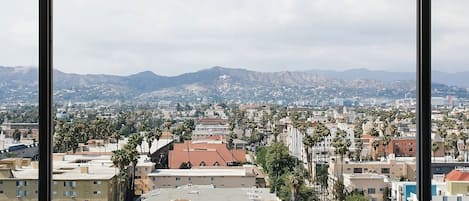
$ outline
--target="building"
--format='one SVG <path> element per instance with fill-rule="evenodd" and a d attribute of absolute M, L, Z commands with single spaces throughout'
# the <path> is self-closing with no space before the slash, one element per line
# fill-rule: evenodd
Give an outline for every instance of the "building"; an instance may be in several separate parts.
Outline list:
<path fill-rule="evenodd" d="M 53 180 L 53 191 L 52 193 L 54 201 L 76 200 L 103 201 L 112 201 L 119 200 L 119 191 L 117 180 L 118 169 L 114 168 L 111 161 L 105 157 L 100 157 L 66 156 L 62 155 L 56 157 L 54 161 Z M 38 192 L 38 162 L 27 159 L 19 158 L 0 159 L 0 200 L 21 200 L 26 201 L 33 200 L 37 200 Z"/>
<path fill-rule="evenodd" d="M 415 137 L 392 137 L 387 146 L 383 146 L 383 141 L 382 137 L 374 138 L 368 135 L 366 137 L 370 138 L 370 141 L 368 149 L 371 150 L 371 155 L 375 157 L 393 154 L 397 157 L 415 157 L 416 155 L 417 146 L 416 139 Z M 378 147 L 374 148 L 373 143 L 376 139 L 378 142 Z"/>
<path fill-rule="evenodd" d="M 203 142 L 199 143 L 191 141 L 185 141 L 184 143 L 174 144 L 173 149 L 169 151 L 168 162 L 169 168 L 174 169 L 179 169 L 183 165 L 190 164 L 190 167 L 211 166 L 236 166 L 246 162 L 246 152 L 242 149 L 228 149 L 226 144 L 220 143 L 212 144 L 214 143 L 207 143 Z"/>
<path fill-rule="evenodd" d="M 387 177 L 383 175 L 372 173 L 366 173 L 362 174 L 343 174 L 344 178 L 344 185 L 349 192 L 355 191 L 357 192 L 361 192 L 371 200 L 376 201 L 383 201 L 383 195 L 386 188 L 390 190 L 391 184 Z"/>
<path fill-rule="evenodd" d="M 159 200 L 168 201 L 172 200 L 177 201 L 219 201 L 223 200 L 230 201 L 244 201 L 248 200 L 267 201 L 281 201 L 274 193 L 270 193 L 269 188 L 215 188 L 210 185 L 206 186 L 192 185 L 190 186 L 182 186 L 178 188 L 165 188 L 154 190 L 141 196 L 142 201 L 161 201 Z"/>
<path fill-rule="evenodd" d="M 147 160 L 142 160 L 140 158 L 135 168 L 135 178 L 134 182 L 135 186 L 134 194 L 138 196 L 143 194 L 152 190 L 153 185 L 148 175 L 155 170 L 155 166 L 156 164 Z"/>
<path fill-rule="evenodd" d="M 213 185 L 214 188 L 225 188 L 248 187 L 256 187 L 256 172 L 251 168 L 244 168 L 211 168 L 189 169 L 158 169 L 147 175 L 152 183 L 152 189 L 163 188 L 175 188 L 186 185 Z"/>
<path fill-rule="evenodd" d="M 198 120 L 194 130 L 192 132 L 192 139 L 194 140 L 208 138 L 206 137 L 219 136 L 224 137 L 228 136 L 230 132 L 229 127 L 228 121 L 226 119 L 212 118 L 203 118 L 205 119 L 200 119 Z"/>
<path fill-rule="evenodd" d="M 404 160 L 407 158 L 399 158 L 399 160 L 393 159 L 389 159 L 385 161 L 368 161 L 364 162 L 346 161 L 342 164 L 340 161 L 333 158 L 329 163 L 329 175 L 339 175 L 342 169 L 344 174 L 351 174 L 374 173 L 381 174 L 387 176 L 393 180 L 404 180 L 415 181 L 416 177 L 416 167 L 415 158 L 408 158 L 408 160 Z"/>
<path fill-rule="evenodd" d="M 447 191 L 449 195 L 469 195 L 469 169 L 465 168 L 460 168 L 462 169 L 456 169 L 452 171 L 445 176 L 445 180 L 447 188 Z"/>
<path fill-rule="evenodd" d="M 417 192 L 416 182 L 393 182 L 392 184 L 391 195 L 394 199 L 396 201 L 406 201 L 412 198 L 412 194 L 416 194 Z M 437 195 L 437 186 L 433 183 L 431 188 L 432 193 L 432 197 Z"/>
<path fill-rule="evenodd" d="M 8 138 L 14 138 L 13 134 L 17 129 L 21 134 L 21 139 L 25 139 L 38 141 L 38 123 L 4 123 L 0 126 L 3 134 Z"/>

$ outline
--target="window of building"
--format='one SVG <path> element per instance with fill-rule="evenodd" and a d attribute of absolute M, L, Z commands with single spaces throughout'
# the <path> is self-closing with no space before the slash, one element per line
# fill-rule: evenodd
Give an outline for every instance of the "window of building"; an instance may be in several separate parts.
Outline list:
<path fill-rule="evenodd" d="M 0 194 L 3 194 L 5 192 L 2 190 L 0 190 Z"/>
<path fill-rule="evenodd" d="M 390 172 L 390 168 L 381 168 L 381 173 L 385 174 L 389 174 Z"/>
<path fill-rule="evenodd" d="M 94 181 L 93 184 L 100 185 L 102 181 Z"/>
<path fill-rule="evenodd" d="M 23 186 L 24 185 L 24 181 L 16 181 L 16 186 Z"/>
<path fill-rule="evenodd" d="M 180 177 L 176 177 L 176 181 L 180 181 L 182 179 Z"/>
<path fill-rule="evenodd" d="M 375 188 L 368 188 L 367 190 L 368 194 L 375 194 L 376 192 Z"/>
<path fill-rule="evenodd" d="M 94 191 L 93 194 L 98 195 L 102 194 L 101 193 L 101 191 Z"/>
<path fill-rule="evenodd" d="M 353 173 L 363 173 L 362 168 L 353 168 Z"/>

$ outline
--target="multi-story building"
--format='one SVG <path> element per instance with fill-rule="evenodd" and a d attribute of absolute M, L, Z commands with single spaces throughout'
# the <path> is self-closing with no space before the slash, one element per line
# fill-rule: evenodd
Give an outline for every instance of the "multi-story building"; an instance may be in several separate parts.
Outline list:
<path fill-rule="evenodd" d="M 251 168 L 211 168 L 189 169 L 158 169 L 147 175 L 152 183 L 151 189 L 164 188 L 175 188 L 186 185 L 212 185 L 216 188 L 225 188 L 248 187 L 256 187 L 256 171 Z"/>
<path fill-rule="evenodd" d="M 344 180 L 344 185 L 349 192 L 355 191 L 358 192 L 363 192 L 363 194 L 371 200 L 376 201 L 383 201 L 383 195 L 386 188 L 390 191 L 391 184 L 386 176 L 374 173 L 366 173 L 362 174 L 343 174 Z"/>
<path fill-rule="evenodd" d="M 193 140 L 202 139 L 209 137 L 218 136 L 224 137 L 224 138 L 229 135 L 229 127 L 228 123 L 226 119 L 210 118 L 204 118 L 206 119 L 201 119 L 197 121 L 195 128 L 192 133 L 192 138 Z"/>
<path fill-rule="evenodd" d="M 149 177 L 148 176 L 151 172 L 155 170 L 155 163 L 145 160 L 139 160 L 136 166 L 135 171 L 135 182 L 134 180 L 135 188 L 135 195 L 140 195 L 147 192 L 151 190 L 153 185 Z"/>
<path fill-rule="evenodd" d="M 54 201 L 76 200 L 85 201 L 83 200 L 94 201 L 111 201 L 120 200 L 121 195 L 117 179 L 118 170 L 114 168 L 110 160 L 104 160 L 100 159 L 94 160 L 89 157 L 80 158 L 76 156 L 70 158 L 62 157 L 62 160 L 54 160 L 53 181 L 53 190 L 52 195 Z M 38 162 L 20 158 L 0 159 L 0 200 L 17 200 L 30 201 L 38 199 Z"/>
<path fill-rule="evenodd" d="M 158 201 L 165 200 L 184 201 L 188 200 L 195 201 L 218 201 L 222 200 L 239 201 L 253 200 L 260 201 L 277 201 L 281 200 L 273 193 L 270 193 L 270 190 L 267 188 L 250 188 L 246 187 L 240 188 L 215 188 L 212 186 L 208 186 L 204 185 L 200 186 L 196 185 L 187 185 L 176 188 L 165 188 L 152 191 L 145 194 L 141 196 L 142 201 Z"/>
<path fill-rule="evenodd" d="M 445 176 L 445 180 L 448 194 L 451 195 L 459 195 L 457 194 L 465 195 L 469 195 L 469 169 L 465 168 L 460 168 L 452 171 Z"/>
<path fill-rule="evenodd" d="M 416 165 L 415 158 L 410 158 L 406 160 L 408 158 L 399 158 L 398 160 L 394 159 L 389 159 L 385 161 L 368 161 L 364 162 L 344 161 L 342 164 L 340 161 L 333 158 L 329 163 L 329 175 L 338 176 L 343 169 L 343 174 L 351 174 L 374 173 L 381 174 L 387 176 L 393 180 L 404 180 L 415 181 L 416 177 Z"/>
<path fill-rule="evenodd" d="M 173 169 L 177 169 L 181 168 L 181 165 L 189 165 L 190 167 L 209 166 L 236 166 L 246 162 L 246 155 L 245 150 L 241 149 L 228 149 L 227 144 L 219 143 L 214 144 L 212 143 L 207 143 L 203 142 L 199 143 L 191 141 L 185 141 L 184 143 L 174 144 L 173 149 L 169 151 L 168 162 L 169 168 Z"/>

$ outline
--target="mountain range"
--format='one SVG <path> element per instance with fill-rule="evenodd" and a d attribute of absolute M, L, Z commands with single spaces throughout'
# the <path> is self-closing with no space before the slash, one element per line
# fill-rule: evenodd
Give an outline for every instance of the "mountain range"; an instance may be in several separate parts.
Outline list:
<path fill-rule="evenodd" d="M 357 69 L 352 69 L 343 71 L 321 70 L 310 70 L 306 72 L 308 72 L 333 78 L 347 80 L 363 79 L 376 80 L 386 81 L 407 80 L 416 80 L 416 72 L 395 72 L 374 70 L 370 70 L 363 68 L 359 68 Z M 442 84 L 461 87 L 469 88 L 469 80 L 467 79 L 469 76 L 469 71 L 457 72 L 451 73 L 439 71 L 432 71 L 432 82 Z"/>
<path fill-rule="evenodd" d="M 242 69 L 226 68 L 217 66 L 195 72 L 187 73 L 176 76 L 161 76 L 150 71 L 146 71 L 126 76 L 122 76 L 99 74 L 81 74 L 65 73 L 58 70 L 54 70 L 54 100 L 59 101 L 94 101 L 98 100 L 111 101 L 155 101 L 166 100 L 191 102 L 204 100 L 211 101 L 258 102 L 274 102 L 289 103 L 299 101 L 307 102 L 313 104 L 328 101 L 332 98 L 365 98 L 369 97 L 384 98 L 400 98 L 415 94 L 415 74 L 380 71 L 372 71 L 364 69 L 357 69 L 340 72 L 334 71 L 311 71 L 305 72 L 293 71 L 271 72 L 259 72 Z M 38 73 L 36 68 L 10 67 L 0 67 L 0 100 L 6 102 L 36 102 L 37 98 Z M 464 73 L 453 74 L 437 72 L 434 75 L 438 84 L 434 84 L 434 93 L 439 96 L 452 95 L 463 97 L 467 96 L 466 88 L 469 84 L 462 79 Z"/>

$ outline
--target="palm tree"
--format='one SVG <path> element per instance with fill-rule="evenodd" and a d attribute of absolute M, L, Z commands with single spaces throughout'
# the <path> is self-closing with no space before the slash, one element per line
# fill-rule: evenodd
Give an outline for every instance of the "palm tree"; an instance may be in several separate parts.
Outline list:
<path fill-rule="evenodd" d="M 304 171 L 304 169 L 298 166 L 297 166 L 293 172 L 288 175 L 288 181 L 290 186 L 291 192 L 291 196 L 290 201 L 297 201 L 298 199 L 298 193 L 300 188 L 304 183 L 305 180 L 307 176 L 305 175 L 307 175 Z"/>
<path fill-rule="evenodd" d="M 379 142 L 377 138 L 374 138 L 372 143 L 372 147 L 373 147 L 375 152 L 375 156 L 377 156 L 377 149 L 379 146 Z"/>
<path fill-rule="evenodd" d="M 384 155 L 385 159 L 387 157 L 386 150 L 387 147 L 391 140 L 391 136 L 389 135 L 384 135 L 383 138 L 382 143 L 384 150 Z"/>
<path fill-rule="evenodd" d="M 307 156 L 308 173 L 312 174 L 312 156 L 310 152 L 310 148 L 314 145 L 314 141 L 311 135 L 309 135 L 305 133 L 303 140 L 304 149 Z"/>
<path fill-rule="evenodd" d="M 157 146 L 158 148 L 158 143 L 160 139 L 160 137 L 161 137 L 163 133 L 162 132 L 159 128 L 156 128 L 155 131 L 155 138 L 157 142 Z"/>
<path fill-rule="evenodd" d="M 435 161 L 435 152 L 439 150 L 440 147 L 439 147 L 438 143 L 434 142 L 433 141 L 432 146 L 433 158 Z"/>
<path fill-rule="evenodd" d="M 466 160 L 467 145 L 467 141 L 469 138 L 468 134 L 467 133 L 462 131 L 462 128 L 461 131 L 459 133 L 459 141 L 460 139 L 463 143 L 464 147 L 463 151 L 465 160 Z"/>
<path fill-rule="evenodd" d="M 148 156 L 150 156 L 151 152 L 152 143 L 155 139 L 156 134 L 154 130 L 150 130 L 145 133 L 145 140 L 148 145 Z"/>
<path fill-rule="evenodd" d="M 349 152 L 349 148 L 351 145 L 351 140 L 345 137 L 347 133 L 345 131 L 338 128 L 337 127 L 336 135 L 333 140 L 332 145 L 335 149 L 335 154 L 339 155 L 341 160 L 341 171 L 340 175 L 344 174 L 343 173 L 344 156 Z"/>
<path fill-rule="evenodd" d="M 443 149 L 445 161 L 446 163 L 446 143 L 447 133 L 446 128 L 445 128 L 441 125 L 439 125 L 437 129 L 437 132 L 436 132 L 442 139 L 444 143 L 443 145 Z"/>
<path fill-rule="evenodd" d="M 379 132 L 376 128 L 372 127 L 370 131 L 370 135 L 374 137 L 378 137 L 379 136 Z"/>

